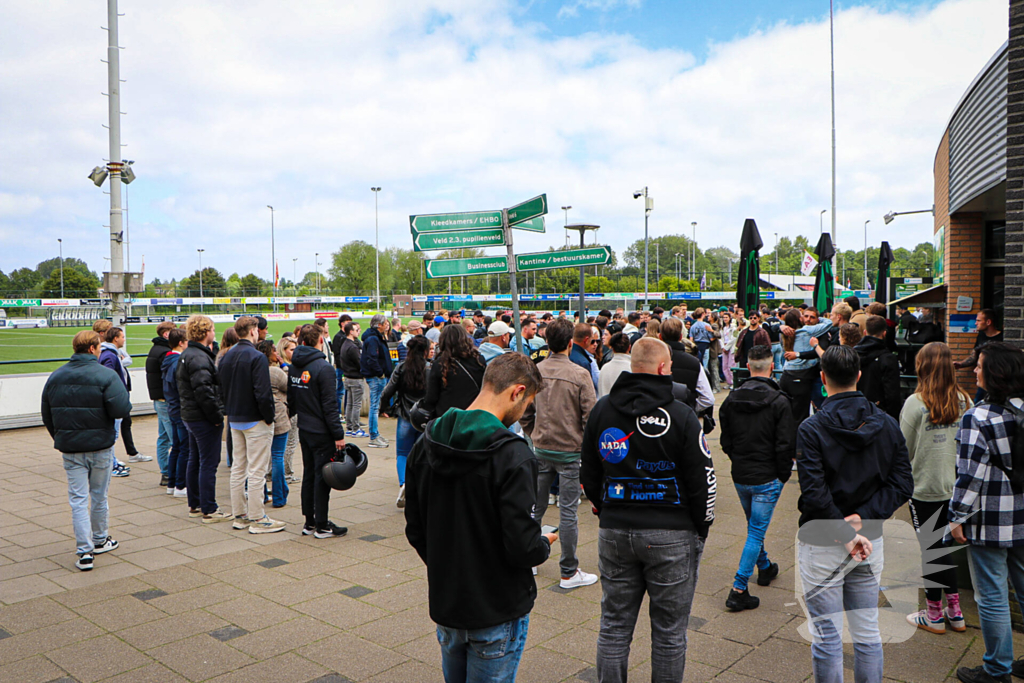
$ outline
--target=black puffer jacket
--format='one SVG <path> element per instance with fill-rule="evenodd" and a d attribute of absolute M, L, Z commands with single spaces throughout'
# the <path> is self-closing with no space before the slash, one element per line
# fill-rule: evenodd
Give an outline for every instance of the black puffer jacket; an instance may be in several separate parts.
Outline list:
<path fill-rule="evenodd" d="M 153 345 L 148 353 L 145 365 L 146 379 L 149 396 L 152 400 L 164 400 L 162 380 L 162 361 L 170 349 L 168 341 L 164 337 L 157 336 L 152 339 Z"/>
<path fill-rule="evenodd" d="M 761 377 L 752 377 L 727 396 L 719 411 L 721 426 L 720 444 L 732 462 L 732 476 L 735 483 L 754 486 L 765 484 L 777 478 L 784 483 L 790 478 L 795 450 L 795 427 L 790 400 L 773 379 Z"/>
<path fill-rule="evenodd" d="M 181 416 L 183 422 L 194 422 L 205 421 L 217 426 L 223 423 L 224 412 L 218 376 L 215 366 L 215 355 L 213 351 L 199 342 L 189 341 L 187 347 L 181 355 L 176 373 L 176 379 L 178 384 Z"/>
<path fill-rule="evenodd" d="M 115 441 L 114 420 L 127 417 L 132 409 L 128 392 L 117 373 L 99 364 L 95 356 L 84 353 L 73 355 L 68 363 L 52 373 L 45 384 L 42 395 L 41 408 L 43 422 L 54 441 L 54 448 L 63 453 L 76 453 L 98 451 L 111 447 Z"/>
<path fill-rule="evenodd" d="M 856 388 L 870 401 L 898 421 L 902 408 L 902 402 L 900 394 L 900 373 L 897 357 L 887 347 L 885 341 L 874 337 L 865 337 L 855 348 L 861 359 L 861 376 Z"/>
<path fill-rule="evenodd" d="M 396 405 L 398 417 L 407 421 L 411 421 L 410 415 L 412 408 L 416 402 L 425 397 L 426 393 L 426 384 L 430 369 L 430 362 L 426 364 L 422 385 L 423 388 L 418 391 L 410 390 L 406 375 L 406 364 L 403 360 L 396 366 L 381 396 L 381 405 L 390 405 L 391 398 L 397 395 L 398 399 Z"/>
<path fill-rule="evenodd" d="M 345 432 L 340 420 L 337 398 L 337 380 L 334 368 L 318 348 L 307 346 L 299 346 L 293 351 L 292 362 L 289 368 L 288 400 L 289 416 L 298 415 L 298 426 L 301 431 L 331 436 L 334 440 L 343 440 Z"/>

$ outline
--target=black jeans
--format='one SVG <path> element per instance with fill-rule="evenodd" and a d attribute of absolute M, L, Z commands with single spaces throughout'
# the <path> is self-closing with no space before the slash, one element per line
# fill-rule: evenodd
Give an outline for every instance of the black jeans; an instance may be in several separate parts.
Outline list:
<path fill-rule="evenodd" d="M 307 432 L 299 429 L 299 439 L 303 462 L 303 476 L 301 486 L 301 504 L 306 526 L 324 527 L 328 522 L 329 500 L 331 489 L 323 479 L 322 468 L 335 454 L 335 441 L 330 435 Z"/>
<path fill-rule="evenodd" d="M 948 556 L 941 558 L 929 558 L 928 549 L 944 548 L 943 537 L 943 530 L 948 524 L 948 511 L 949 501 L 929 502 L 911 498 L 909 504 L 912 520 L 921 547 L 922 557 L 922 570 L 931 562 L 931 567 L 940 566 L 946 567 L 924 576 L 926 599 L 934 602 L 941 600 L 943 589 L 948 594 L 959 593 L 955 568 L 952 564 L 952 558 Z M 937 511 L 938 515 L 935 521 L 930 520 Z"/>
<path fill-rule="evenodd" d="M 791 398 L 791 403 L 796 427 L 798 428 L 804 419 L 808 417 L 813 393 L 815 386 L 815 380 L 819 375 L 819 366 L 801 370 L 793 370 L 785 369 L 781 376 L 780 386 Z"/>
<path fill-rule="evenodd" d="M 216 474 L 220 459 L 221 435 L 224 425 L 213 425 L 206 421 L 184 422 L 189 435 L 189 456 L 186 475 L 188 500 L 191 509 L 200 508 L 204 514 L 211 514 L 218 509 L 216 498 Z"/>
<path fill-rule="evenodd" d="M 120 433 L 128 456 L 133 456 L 138 455 L 138 451 L 135 446 L 131 429 L 132 421 L 131 414 L 122 419 Z"/>

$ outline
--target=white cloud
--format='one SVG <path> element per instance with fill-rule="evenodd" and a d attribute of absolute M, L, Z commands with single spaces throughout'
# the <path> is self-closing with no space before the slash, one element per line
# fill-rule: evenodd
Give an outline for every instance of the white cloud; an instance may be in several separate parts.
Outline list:
<path fill-rule="evenodd" d="M 574 2 L 564 4 L 559 10 L 557 14 L 558 18 L 571 17 L 575 17 L 579 15 L 580 9 L 591 11 L 606 12 L 625 6 L 634 9 L 639 8 L 641 4 L 640 0 L 574 0 Z"/>
<path fill-rule="evenodd" d="M 648 50 L 630 36 L 597 33 L 553 39 L 545 27 L 523 23 L 505 2 L 464 0 L 346 4 L 324 1 L 296 5 L 271 2 L 122 3 L 123 142 L 140 178 L 130 188 L 132 262 L 146 253 L 147 276 L 178 277 L 196 267 L 196 247 L 205 247 L 204 261 L 227 272 L 270 274 L 268 203 L 276 206 L 277 256 L 283 268 L 295 256 L 302 271 L 349 239 L 374 240 L 373 185 L 380 185 L 380 244 L 409 247 L 408 214 L 505 207 L 546 191 L 552 206 L 574 205 L 570 219 L 600 223 L 602 237 L 619 251 L 643 234 L 643 211 L 630 193 L 646 184 L 657 201 L 650 223 L 652 235 L 685 231 L 697 220 L 700 246 L 736 245 L 744 217 L 756 218 L 764 236 L 811 234 L 830 198 L 828 21 L 773 26 L 713 47 L 700 65 L 686 50 Z M 839 244 L 862 245 L 864 220 L 872 219 L 870 241 L 910 246 L 931 237 L 930 216 L 901 217 L 897 232 L 881 227 L 882 213 L 931 206 L 933 155 L 952 109 L 974 76 L 1007 37 L 1006 3 L 999 0 L 950 0 L 927 10 L 885 12 L 858 6 L 836 14 L 836 38 Z M 64 237 L 65 253 L 80 256 L 100 270 L 106 246 L 107 197 L 84 177 L 106 154 L 105 35 L 102 3 L 59 2 L 0 5 L 0 23 L 15 28 L 0 46 L 0 150 L 0 269 L 9 270 L 50 257 L 57 237 Z M 559 230 L 545 235 L 517 235 L 525 252 L 563 241 Z M 549 217 L 549 229 L 562 223 L 558 211 Z"/>

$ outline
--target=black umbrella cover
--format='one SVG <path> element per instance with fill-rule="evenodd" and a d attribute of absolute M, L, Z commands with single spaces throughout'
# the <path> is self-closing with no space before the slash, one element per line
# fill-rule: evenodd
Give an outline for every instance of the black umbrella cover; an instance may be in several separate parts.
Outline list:
<path fill-rule="evenodd" d="M 745 311 L 756 310 L 759 305 L 759 249 L 763 247 L 763 243 L 754 219 L 747 218 L 745 221 L 741 237 L 740 250 L 739 274 L 737 282 L 737 302 Z"/>

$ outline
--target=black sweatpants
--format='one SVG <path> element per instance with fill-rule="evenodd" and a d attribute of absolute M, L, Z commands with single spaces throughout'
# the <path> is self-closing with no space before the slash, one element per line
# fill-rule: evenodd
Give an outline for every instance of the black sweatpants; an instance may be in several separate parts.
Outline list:
<path fill-rule="evenodd" d="M 928 558 L 927 550 L 943 548 L 943 530 L 948 524 L 948 514 L 949 500 L 930 502 L 911 498 L 909 505 L 912 519 L 921 547 L 923 572 L 930 561 L 931 567 L 949 565 L 942 569 L 923 576 L 926 582 L 926 599 L 932 601 L 940 601 L 943 589 L 947 594 L 959 593 L 955 568 L 952 564 L 952 559 L 948 556 Z M 938 511 L 938 516 L 934 522 L 929 525 L 929 520 Z M 939 584 L 940 587 L 927 587 L 927 583 Z M 923 534 L 921 525 L 926 526 Z"/>
<path fill-rule="evenodd" d="M 329 434 L 312 433 L 299 429 L 299 439 L 303 462 L 303 476 L 301 486 L 301 504 L 306 526 L 326 527 L 328 520 L 330 488 L 323 479 L 322 468 L 335 454 L 335 441 Z"/>
<path fill-rule="evenodd" d="M 815 379 L 819 377 L 820 368 L 816 365 L 811 368 L 793 371 L 788 369 L 783 370 L 780 382 L 781 389 L 791 397 L 791 404 L 795 425 L 798 429 L 800 425 L 809 415 L 809 411 L 815 386 Z"/>
<path fill-rule="evenodd" d="M 121 436 L 127 455 L 132 456 L 138 455 L 138 451 L 135 445 L 131 428 L 132 424 L 132 419 L 130 414 L 121 421 Z"/>

